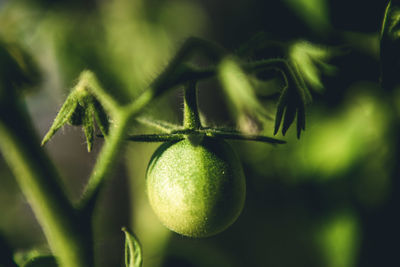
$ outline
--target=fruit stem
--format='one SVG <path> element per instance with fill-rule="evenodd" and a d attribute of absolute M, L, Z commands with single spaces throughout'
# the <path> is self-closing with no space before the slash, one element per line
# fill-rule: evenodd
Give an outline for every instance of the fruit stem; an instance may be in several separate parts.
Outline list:
<path fill-rule="evenodd" d="M 197 97 L 196 82 L 194 81 L 190 81 L 185 85 L 184 90 L 184 115 L 183 124 L 185 129 L 199 129 L 201 128 L 201 124 L 198 110 L 197 101 Z"/>

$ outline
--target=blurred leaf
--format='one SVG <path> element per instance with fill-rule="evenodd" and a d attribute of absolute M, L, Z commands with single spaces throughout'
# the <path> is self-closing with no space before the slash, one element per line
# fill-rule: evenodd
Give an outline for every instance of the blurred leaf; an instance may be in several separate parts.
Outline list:
<path fill-rule="evenodd" d="M 325 32 L 330 26 L 328 0 L 284 0 L 289 7 L 312 29 L 321 33 Z"/>
<path fill-rule="evenodd" d="M 284 135 L 297 117 L 297 135 L 300 139 L 301 130 L 305 130 L 305 106 L 312 101 L 312 97 L 307 85 L 309 85 L 315 90 L 321 91 L 324 88 L 321 80 L 321 71 L 331 75 L 337 68 L 325 62 L 333 56 L 333 50 L 301 40 L 295 42 L 288 47 L 288 73 L 285 74 L 287 87 L 282 90 L 281 95 L 278 101 L 275 123 L 275 127 L 274 134 L 278 132 L 282 119 L 283 119 L 282 133 Z"/>
<path fill-rule="evenodd" d="M 384 89 L 391 90 L 397 85 L 399 84 L 400 60 L 400 1 L 390 1 L 387 6 L 383 22 L 381 33 L 380 47 L 381 67 L 381 84 Z"/>
<path fill-rule="evenodd" d="M 122 230 L 125 234 L 126 241 L 125 242 L 125 261 L 126 267 L 141 267 L 142 265 L 142 251 L 141 246 L 137 239 L 133 234 L 133 233 L 129 232 L 127 228 L 123 227 Z"/>
<path fill-rule="evenodd" d="M 33 250 L 17 252 L 14 256 L 14 259 L 18 266 L 25 267 L 57 267 L 58 265 L 55 257 L 44 251 L 36 249 L 33 249 Z"/>
<path fill-rule="evenodd" d="M 302 77 L 303 77 L 306 83 L 310 85 L 313 89 L 321 91 L 324 87 L 321 81 L 321 72 L 324 72 L 328 74 L 332 74 L 336 69 L 335 67 L 326 62 L 333 56 L 333 51 L 327 47 L 320 46 L 303 40 L 298 41 L 289 46 L 289 57 Z"/>
<path fill-rule="evenodd" d="M 227 96 L 233 105 L 240 115 L 248 115 L 258 117 L 269 117 L 269 115 L 258 100 L 252 87 L 251 83 L 246 74 L 240 67 L 238 63 L 232 58 L 225 58 L 220 64 L 218 68 L 218 77 Z"/>
<path fill-rule="evenodd" d="M 273 41 L 264 33 L 260 32 L 238 50 L 236 54 L 246 57 L 260 57 L 276 59 L 276 63 L 271 65 L 271 69 L 275 73 L 267 72 L 258 73 L 251 81 L 256 87 L 257 95 L 268 95 L 273 96 L 280 91 L 275 119 L 274 134 L 277 134 L 282 124 L 282 132 L 284 136 L 295 120 L 297 125 L 297 136 L 300 137 L 301 131 L 305 130 L 305 106 L 312 101 L 312 96 L 307 86 L 320 91 L 324 88 L 321 79 L 322 73 L 327 74 L 332 74 L 336 71 L 335 67 L 326 62 L 338 52 L 332 48 L 324 47 L 301 40 L 287 44 L 283 42 Z M 285 86 L 282 86 L 280 81 L 275 78 L 277 72 L 281 73 Z M 267 78 L 267 82 L 263 80 Z"/>
<path fill-rule="evenodd" d="M 322 250 L 322 253 L 325 254 L 326 260 L 326 267 L 350 267 L 355 266 L 357 254 L 360 245 L 359 228 L 359 222 L 352 212 L 340 212 L 325 222 L 320 229 L 317 239 Z"/>
<path fill-rule="evenodd" d="M 384 183 L 387 167 L 389 161 L 387 142 L 387 132 L 390 128 L 389 111 L 387 104 L 369 90 L 375 90 L 379 88 L 374 84 L 373 86 L 362 83 L 357 87 L 358 92 L 353 91 L 353 95 L 349 96 L 345 104 L 341 109 L 334 112 L 330 109 L 319 108 L 314 110 L 310 124 L 309 131 L 296 148 L 296 152 L 291 154 L 295 157 L 289 160 L 295 164 L 292 168 L 298 176 L 306 179 L 315 178 L 319 181 L 327 181 L 338 178 L 350 178 L 354 173 L 354 168 L 361 169 L 368 169 L 362 179 L 365 184 L 371 175 L 381 183 Z M 364 197 L 372 200 L 381 188 L 375 184 L 373 188 L 374 193 L 367 193 Z M 366 163 L 369 157 L 371 162 Z M 350 177 L 345 175 L 351 173 Z"/>

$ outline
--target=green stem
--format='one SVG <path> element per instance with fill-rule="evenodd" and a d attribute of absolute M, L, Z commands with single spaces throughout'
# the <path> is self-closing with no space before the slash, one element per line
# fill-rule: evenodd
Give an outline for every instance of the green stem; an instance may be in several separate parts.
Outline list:
<path fill-rule="evenodd" d="M 184 88 L 184 117 L 183 122 L 185 130 L 186 129 L 197 129 L 201 128 L 201 124 L 198 110 L 197 101 L 197 97 L 196 82 L 189 82 Z"/>
<path fill-rule="evenodd" d="M 119 115 L 114 120 L 114 126 L 110 130 L 109 134 L 108 139 L 105 143 L 97 160 L 87 185 L 82 199 L 80 205 L 81 208 L 90 209 L 86 211 L 90 214 L 93 210 L 96 199 L 98 193 L 100 188 L 104 182 L 105 178 L 112 170 L 112 168 L 115 163 L 119 152 L 125 138 L 126 133 L 128 129 L 129 119 L 125 116 Z"/>
<path fill-rule="evenodd" d="M 27 115 L 24 111 L 12 103 L 2 103 L 0 110 L 0 147 L 6 160 L 11 168 L 21 189 L 31 206 L 48 240 L 50 246 L 60 265 L 64 267 L 82 267 L 93 266 L 93 258 L 90 234 L 83 232 L 87 230 L 80 225 L 87 225 L 80 221 L 70 202 L 59 184 L 59 178 L 55 169 L 46 155 L 40 147 L 39 141 L 37 137 L 34 133 L 33 128 Z"/>
<path fill-rule="evenodd" d="M 94 95 L 95 95 L 98 100 L 104 107 L 109 113 L 110 115 L 114 115 L 117 111 L 118 105 L 119 107 L 118 102 L 114 100 L 112 96 L 111 96 L 103 89 L 94 73 L 88 70 L 86 70 L 81 73 L 77 87 L 82 87 L 84 90 L 87 86 Z"/>
<path fill-rule="evenodd" d="M 105 143 L 97 160 L 85 190 L 80 204 L 80 208 L 87 209 L 88 213 L 92 213 L 93 211 L 97 196 L 101 188 L 105 181 L 105 179 L 112 170 L 117 160 L 117 156 L 123 143 L 126 139 L 127 132 L 131 123 L 136 115 L 143 110 L 143 109 L 154 97 L 153 90 L 147 90 L 134 102 L 127 106 L 119 107 L 116 112 L 114 118 L 114 127 L 110 129 L 108 139 Z"/>

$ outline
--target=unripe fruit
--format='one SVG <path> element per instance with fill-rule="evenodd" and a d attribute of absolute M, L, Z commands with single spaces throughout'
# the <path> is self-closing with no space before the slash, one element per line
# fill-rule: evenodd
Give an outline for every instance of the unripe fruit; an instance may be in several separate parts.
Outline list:
<path fill-rule="evenodd" d="M 168 142 L 161 145 L 154 154 L 149 164 L 146 175 L 147 181 L 147 191 L 150 203 L 154 211 L 162 223 L 171 230 L 183 235 L 193 237 L 205 237 L 214 235 L 226 229 L 237 219 L 242 210 L 245 199 L 245 180 L 240 161 L 228 143 L 222 140 L 205 137 L 197 146 L 186 139 L 178 142 Z"/>

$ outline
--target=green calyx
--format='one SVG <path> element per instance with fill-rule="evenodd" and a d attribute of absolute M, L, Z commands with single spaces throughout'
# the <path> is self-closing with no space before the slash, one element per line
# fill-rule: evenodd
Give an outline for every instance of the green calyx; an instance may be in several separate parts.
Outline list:
<path fill-rule="evenodd" d="M 203 137 L 207 137 L 221 139 L 240 140 L 255 141 L 273 144 L 283 144 L 287 142 L 267 136 L 246 134 L 234 129 L 207 127 L 202 126 L 199 114 L 197 102 L 197 94 L 196 83 L 192 82 L 188 82 L 184 88 L 184 95 L 183 100 L 184 104 L 183 125 L 184 126 L 174 125 L 164 122 L 157 122 L 153 120 L 143 119 L 138 118 L 138 121 L 149 126 L 162 130 L 165 133 L 159 134 L 155 134 L 133 135 L 128 137 L 128 141 L 151 142 L 163 142 L 180 141 L 184 139 L 188 139 L 197 144 Z"/>
<path fill-rule="evenodd" d="M 64 103 L 56 117 L 52 125 L 42 141 L 42 145 L 48 142 L 58 130 L 60 128 L 67 123 L 76 126 L 82 126 L 87 142 L 87 148 L 90 153 L 92 148 L 94 139 L 94 122 L 95 120 L 100 130 L 104 136 L 107 136 L 109 125 L 108 118 L 102 106 L 96 98 L 87 88 L 87 84 L 82 82 L 77 84 L 75 88 L 71 92 Z"/>

